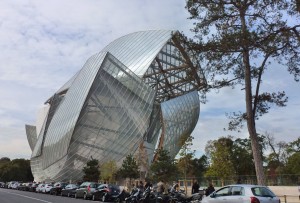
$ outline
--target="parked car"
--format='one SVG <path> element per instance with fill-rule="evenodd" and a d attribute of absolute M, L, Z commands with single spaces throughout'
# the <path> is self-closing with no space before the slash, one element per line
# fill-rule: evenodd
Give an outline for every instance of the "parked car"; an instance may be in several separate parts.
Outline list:
<path fill-rule="evenodd" d="M 120 187 L 118 185 L 108 184 L 102 184 L 98 186 L 97 189 L 92 192 L 91 191 L 91 196 L 92 200 L 102 200 L 102 202 L 109 201 L 109 200 L 113 200 L 117 197 L 119 196 L 120 192 Z"/>
<path fill-rule="evenodd" d="M 222 203 L 226 202 L 235 203 L 280 203 L 280 199 L 267 187 L 266 186 L 254 185 L 239 184 L 237 185 L 229 185 L 221 188 L 215 191 L 211 194 L 207 196 L 202 199 L 201 203 Z"/>
<path fill-rule="evenodd" d="M 5 183 L 4 182 L 0 182 L 0 188 L 4 188 L 5 187 Z"/>
<path fill-rule="evenodd" d="M 36 192 L 39 193 L 40 193 L 43 188 L 43 187 L 46 185 L 42 183 L 40 184 L 36 187 Z"/>
<path fill-rule="evenodd" d="M 39 184 L 37 183 L 33 183 L 30 187 L 29 185 L 29 190 L 28 191 L 32 192 L 36 192 L 36 189 Z"/>
<path fill-rule="evenodd" d="M 91 195 L 91 193 L 95 191 L 99 184 L 95 182 L 84 182 L 84 184 L 83 182 L 77 190 L 76 189 L 75 198 L 91 199 L 89 198 L 93 197 Z"/>
<path fill-rule="evenodd" d="M 45 184 L 43 188 L 41 190 L 42 193 L 50 193 L 50 189 L 53 188 L 53 184 L 49 183 L 47 184 Z"/>
<path fill-rule="evenodd" d="M 18 189 L 18 188 L 21 183 L 17 182 L 15 182 L 11 185 L 11 189 Z"/>
<path fill-rule="evenodd" d="M 19 190 L 25 191 L 29 191 L 29 187 L 33 184 L 31 183 L 24 183 L 20 184 L 17 188 Z"/>
<path fill-rule="evenodd" d="M 60 195 L 62 190 L 67 184 L 67 183 L 62 182 L 58 182 L 54 184 L 52 188 L 51 188 L 49 193 L 52 195 Z"/>
<path fill-rule="evenodd" d="M 79 187 L 79 185 L 75 184 L 68 184 L 65 188 L 61 190 L 61 196 L 63 196 L 74 197 L 76 192 L 76 189 L 80 188 Z"/>

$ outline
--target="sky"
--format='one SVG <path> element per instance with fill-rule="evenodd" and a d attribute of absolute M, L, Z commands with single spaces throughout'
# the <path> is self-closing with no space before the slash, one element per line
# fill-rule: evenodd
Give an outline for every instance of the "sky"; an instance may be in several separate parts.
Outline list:
<path fill-rule="evenodd" d="M 188 20 L 189 15 L 185 8 L 185 0 L 128 0 L 124 1 L 110 0 L 53 0 L 49 1 L 35 0 L 0 0 L 0 7 L 0 134 L 0 157 L 19 158 L 30 159 L 31 151 L 27 141 L 25 130 L 25 124 L 35 125 L 38 111 L 43 106 L 44 102 L 81 68 L 89 57 L 98 52 L 108 44 L 119 37 L 133 32 L 147 30 L 179 30 L 192 37 L 190 30 L 193 26 L 192 21 Z M 288 107 L 271 109 L 269 113 L 257 122 L 257 129 L 259 133 L 267 132 L 273 135 L 277 141 L 284 141 L 288 142 L 298 139 L 300 130 L 300 83 L 293 82 L 293 76 L 289 75 L 284 67 L 275 64 L 264 75 L 263 89 L 275 91 L 285 90 L 289 98 Z M 196 151 L 196 156 L 202 155 L 207 141 L 217 139 L 221 136 L 230 135 L 243 138 L 249 137 L 245 127 L 240 133 L 224 131 L 228 123 L 225 112 L 245 111 L 244 93 L 239 87 L 234 89 L 228 88 L 222 89 L 218 92 L 213 91 L 207 95 L 208 103 L 200 105 L 200 117 L 192 135 L 194 139 L 192 148 Z"/>

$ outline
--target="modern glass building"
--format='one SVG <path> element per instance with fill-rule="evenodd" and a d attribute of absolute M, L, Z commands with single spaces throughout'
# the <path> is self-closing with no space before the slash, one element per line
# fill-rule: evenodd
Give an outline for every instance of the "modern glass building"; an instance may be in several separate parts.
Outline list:
<path fill-rule="evenodd" d="M 200 108 L 198 91 L 205 85 L 206 81 L 195 56 L 186 47 L 179 32 L 175 31 L 156 30 L 138 32 L 126 35 L 112 42 L 100 52 L 90 57 L 79 72 L 75 75 L 47 100 L 36 126 L 26 125 L 26 131 L 29 144 L 32 150 L 31 163 L 32 172 L 36 181 L 80 181 L 83 175 L 82 169 L 91 158 L 97 159 L 101 163 L 114 160 L 119 166 L 128 154 L 133 154 L 137 156 L 142 170 L 146 171 L 155 156 L 155 151 L 159 148 L 170 150 L 170 155 L 175 157 L 179 151 L 181 138 L 191 134 L 198 120 Z"/>

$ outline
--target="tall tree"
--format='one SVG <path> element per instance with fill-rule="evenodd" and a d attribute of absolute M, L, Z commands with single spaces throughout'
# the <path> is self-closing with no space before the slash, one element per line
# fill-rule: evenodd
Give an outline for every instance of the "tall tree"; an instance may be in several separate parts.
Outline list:
<path fill-rule="evenodd" d="M 235 113 L 231 114 L 232 121 L 229 124 L 229 129 L 234 130 L 238 130 L 246 121 L 248 132 L 250 137 L 257 178 L 259 184 L 265 185 L 265 179 L 261 154 L 257 137 L 257 132 L 255 123 L 259 116 L 269 112 L 270 105 L 286 106 L 287 98 L 284 91 L 271 93 L 267 92 L 260 92 L 263 75 L 272 62 L 276 61 L 281 64 L 286 66 L 288 71 L 293 74 L 296 81 L 299 81 L 300 71 L 300 37 L 299 32 L 300 26 L 295 20 L 288 20 L 299 18 L 299 14 L 295 8 L 295 1 L 289 0 L 268 0 L 264 1 L 250 0 L 188 0 L 186 7 L 191 15 L 190 19 L 196 20 L 194 29 L 196 40 L 190 40 L 190 48 L 198 52 L 204 66 L 211 74 L 207 76 L 212 82 L 207 88 L 220 88 L 226 86 L 234 86 L 237 84 L 241 85 L 245 95 L 245 107 L 246 112 Z"/>
<path fill-rule="evenodd" d="M 88 161 L 86 165 L 83 169 L 84 175 L 83 180 L 85 181 L 89 181 L 98 182 L 100 174 L 99 168 L 99 164 L 98 160 L 92 158 L 90 161 Z"/>
<path fill-rule="evenodd" d="M 168 182 L 174 180 L 178 175 L 178 170 L 175 163 L 174 159 L 171 158 L 168 151 L 164 149 L 160 149 L 157 153 L 158 153 L 158 157 L 157 158 L 152 164 L 150 167 L 150 169 L 152 173 L 153 179 L 157 181 L 163 181 Z"/>
<path fill-rule="evenodd" d="M 117 171 L 118 175 L 124 178 L 129 178 L 130 180 L 130 186 L 131 184 L 131 180 L 139 177 L 140 172 L 139 171 L 139 167 L 136 160 L 133 156 L 134 155 L 128 154 L 130 155 L 127 155 L 125 159 L 124 158 L 121 168 Z"/>

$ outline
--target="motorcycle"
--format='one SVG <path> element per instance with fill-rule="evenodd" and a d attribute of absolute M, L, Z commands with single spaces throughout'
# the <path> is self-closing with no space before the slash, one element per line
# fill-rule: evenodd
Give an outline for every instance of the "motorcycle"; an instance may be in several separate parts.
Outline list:
<path fill-rule="evenodd" d="M 142 194 L 141 190 L 138 188 L 136 188 L 132 190 L 129 197 L 126 197 L 125 200 L 126 203 L 139 203 L 140 198 Z"/>
<path fill-rule="evenodd" d="M 130 194 L 124 190 L 121 190 L 123 191 L 118 194 L 119 195 L 112 196 L 113 201 L 116 203 L 120 203 L 124 201 L 125 201 L 126 198 L 130 196 Z"/>
<path fill-rule="evenodd" d="M 170 201 L 168 202 L 175 203 L 173 202 L 185 203 L 196 202 L 200 202 L 202 199 L 203 195 L 199 193 L 192 194 L 191 196 L 187 196 L 184 191 L 180 190 L 178 191 L 173 191 L 169 193 L 170 199 Z"/>

